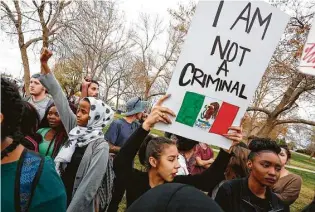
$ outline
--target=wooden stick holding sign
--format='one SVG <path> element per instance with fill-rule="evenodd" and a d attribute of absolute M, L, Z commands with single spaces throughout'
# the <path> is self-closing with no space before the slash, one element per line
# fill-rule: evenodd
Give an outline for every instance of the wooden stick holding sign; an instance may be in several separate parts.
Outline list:
<path fill-rule="evenodd" d="M 267 67 L 270 59 L 283 32 L 289 19 L 288 15 L 262 1 L 200 1 L 198 5 L 180 56 L 178 60 L 167 92 L 172 94 L 172 98 L 165 101 L 164 105 L 174 111 L 177 115 L 169 126 L 157 125 L 155 128 L 193 139 L 226 148 L 232 143 L 221 135 L 228 133 L 230 126 L 238 126 Z"/>

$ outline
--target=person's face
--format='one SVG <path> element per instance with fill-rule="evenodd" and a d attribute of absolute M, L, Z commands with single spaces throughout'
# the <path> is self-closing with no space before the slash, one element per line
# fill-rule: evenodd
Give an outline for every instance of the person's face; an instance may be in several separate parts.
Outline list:
<path fill-rule="evenodd" d="M 77 110 L 76 117 L 77 115 L 77 125 L 83 127 L 87 126 L 89 118 L 90 106 L 89 102 L 85 101 L 86 100 L 81 100 L 79 104 L 79 106 Z"/>
<path fill-rule="evenodd" d="M 88 88 L 88 97 L 98 97 L 99 91 L 99 86 L 95 83 L 91 83 Z"/>
<path fill-rule="evenodd" d="M 288 157 L 286 150 L 283 148 L 281 148 L 281 152 L 279 154 L 280 159 L 282 166 L 283 166 L 287 163 Z"/>
<path fill-rule="evenodd" d="M 271 187 L 272 186 L 276 183 L 279 178 L 280 175 L 281 165 L 280 159 L 278 155 L 272 152 L 264 151 L 266 152 L 261 152 L 256 154 L 256 155 L 251 162 L 251 160 L 248 161 L 248 168 L 251 170 L 250 175 L 255 179 L 261 184 L 265 186 Z"/>
<path fill-rule="evenodd" d="M 178 161 L 178 156 L 179 154 L 176 145 L 166 145 L 162 152 L 160 157 L 159 160 L 157 160 L 151 156 L 149 160 L 152 167 L 156 169 L 158 174 L 161 178 L 167 182 L 172 182 L 177 173 L 179 168 L 180 168 L 180 165 Z"/>
<path fill-rule="evenodd" d="M 47 119 L 50 127 L 53 128 L 59 127 L 62 123 L 57 110 L 56 106 L 52 106 L 49 110 L 49 111 L 47 115 Z"/>
<path fill-rule="evenodd" d="M 137 113 L 136 116 L 137 121 L 138 120 L 142 120 L 142 119 L 144 115 L 142 112 L 141 113 Z"/>
<path fill-rule="evenodd" d="M 45 92 L 45 88 L 44 87 L 40 82 L 39 80 L 35 78 L 31 78 L 29 88 L 31 96 L 32 95 L 37 96 Z"/>

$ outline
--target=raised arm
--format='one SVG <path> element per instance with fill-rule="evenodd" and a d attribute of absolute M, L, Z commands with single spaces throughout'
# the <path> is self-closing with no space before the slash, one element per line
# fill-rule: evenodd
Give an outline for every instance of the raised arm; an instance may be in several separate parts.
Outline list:
<path fill-rule="evenodd" d="M 52 95 L 54 102 L 56 106 L 62 122 L 67 132 L 67 133 L 76 126 L 76 117 L 75 115 L 70 108 L 68 101 L 58 82 L 51 71 L 48 65 L 48 61 L 51 56 L 52 56 L 52 52 L 50 51 L 46 48 L 44 48 L 42 52 L 40 60 L 41 60 L 41 73 L 40 82 L 47 88 L 48 92 Z"/>
<path fill-rule="evenodd" d="M 128 173 L 132 172 L 132 163 L 141 145 L 145 138 L 148 134 L 150 130 L 156 123 L 161 122 L 168 124 L 172 122 L 168 116 L 168 115 L 175 116 L 173 112 L 167 108 L 161 106 L 165 99 L 166 99 L 170 96 L 168 95 L 161 98 L 153 109 L 151 113 L 147 118 L 141 127 L 136 130 L 129 138 L 125 144 L 120 150 L 120 151 L 114 160 L 114 170 L 116 175 L 120 175 L 124 177 L 130 177 Z"/>

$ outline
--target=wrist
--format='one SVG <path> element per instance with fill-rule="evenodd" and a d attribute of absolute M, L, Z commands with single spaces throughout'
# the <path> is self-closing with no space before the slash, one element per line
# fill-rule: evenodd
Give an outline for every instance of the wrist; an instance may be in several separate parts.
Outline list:
<path fill-rule="evenodd" d="M 147 122 L 145 122 L 142 124 L 142 128 L 147 131 L 150 131 L 151 127 Z"/>

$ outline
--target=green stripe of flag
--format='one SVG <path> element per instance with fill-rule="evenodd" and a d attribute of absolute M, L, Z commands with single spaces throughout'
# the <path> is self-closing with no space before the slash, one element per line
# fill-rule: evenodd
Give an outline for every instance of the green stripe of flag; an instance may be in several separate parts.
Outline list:
<path fill-rule="evenodd" d="M 202 107 L 204 102 L 205 96 L 196 93 L 190 92 L 186 92 L 185 96 L 183 101 L 179 112 L 176 119 L 177 122 L 193 127 L 200 111 Z"/>

